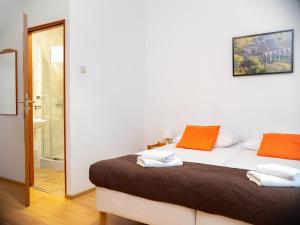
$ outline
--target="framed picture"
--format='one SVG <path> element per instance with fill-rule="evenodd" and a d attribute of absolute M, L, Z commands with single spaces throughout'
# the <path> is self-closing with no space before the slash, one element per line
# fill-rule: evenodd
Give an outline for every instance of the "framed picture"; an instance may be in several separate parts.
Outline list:
<path fill-rule="evenodd" d="M 252 35 L 239 37 L 234 37 L 232 41 L 233 43 L 233 76 L 259 75 L 266 74 L 293 73 L 293 60 L 294 30 L 284 30 L 275 32 Z"/>

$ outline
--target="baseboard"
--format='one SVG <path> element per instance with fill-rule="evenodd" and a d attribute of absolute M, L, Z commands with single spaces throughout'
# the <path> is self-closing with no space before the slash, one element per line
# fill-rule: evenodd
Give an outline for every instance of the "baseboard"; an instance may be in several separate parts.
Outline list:
<path fill-rule="evenodd" d="M 14 184 L 22 186 L 25 186 L 25 182 L 21 182 L 13 180 L 8 178 L 0 177 L 0 180 Z"/>
<path fill-rule="evenodd" d="M 67 195 L 64 197 L 71 200 L 79 197 L 89 193 L 95 191 L 96 188 L 94 187 L 92 188 L 91 188 L 87 190 L 83 191 L 73 195 Z"/>

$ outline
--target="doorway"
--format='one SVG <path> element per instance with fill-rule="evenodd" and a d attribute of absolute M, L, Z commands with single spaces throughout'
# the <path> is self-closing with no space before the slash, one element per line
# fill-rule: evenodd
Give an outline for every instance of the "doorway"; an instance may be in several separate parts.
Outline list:
<path fill-rule="evenodd" d="M 28 47 L 29 89 L 29 98 L 33 100 L 31 114 L 31 121 L 32 131 L 30 136 L 31 144 L 29 150 L 29 177 L 31 187 L 44 191 L 61 195 L 65 195 L 66 191 L 66 180 L 65 171 L 66 167 L 65 146 L 65 59 L 64 55 L 65 51 L 65 21 L 56 22 L 35 27 L 28 29 Z"/>

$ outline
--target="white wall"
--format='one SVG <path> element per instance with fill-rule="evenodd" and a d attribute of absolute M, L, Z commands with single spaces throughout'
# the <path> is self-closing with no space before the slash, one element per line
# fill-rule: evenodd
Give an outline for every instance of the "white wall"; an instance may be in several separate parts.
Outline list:
<path fill-rule="evenodd" d="M 125 1 L 119 0 L 87 1 L 71 0 L 71 8 L 68 0 L 57 0 L 53 1 L 41 0 L 26 0 L 22 6 L 22 0 L 14 0 L 12 6 L 19 6 L 20 19 L 19 36 L 11 39 L 17 38 L 22 45 L 22 24 L 21 11 L 27 12 L 29 21 L 29 27 L 59 20 L 66 19 L 67 69 L 66 77 L 67 139 L 67 156 L 68 194 L 75 194 L 92 186 L 88 178 L 88 171 L 90 163 L 106 158 L 136 151 L 144 146 L 144 84 L 145 73 L 144 69 L 145 43 L 145 2 L 140 0 L 131 0 Z M 8 168 L 2 169 L 6 165 L 14 165 L 13 169 L 9 169 L 11 174 L 16 169 L 16 175 L 16 180 L 24 180 L 24 160 L 23 123 L 22 115 L 14 122 L 9 118 L 0 119 L 0 137 L 1 149 L 15 149 L 16 153 L 0 157 L 0 174 L 8 175 Z M 80 65 L 86 65 L 88 73 L 82 76 L 79 72 Z M 19 79 L 19 93 L 23 93 L 23 81 Z M 22 63 L 22 46 L 16 46 L 19 50 L 19 57 Z M 69 31 L 69 9 L 71 14 L 71 22 L 72 35 Z M 22 68 L 19 68 L 19 77 L 22 78 Z M 72 73 L 67 72 L 69 67 Z M 20 160 L 15 160 L 17 155 Z M 69 49 L 71 53 L 69 58 Z M 71 44 L 69 48 L 69 40 Z"/>
<path fill-rule="evenodd" d="M 0 1 L 0 49 L 9 48 L 18 49 L 18 87 L 19 99 L 23 99 L 23 25 L 22 12 L 27 12 L 29 21 L 29 27 L 55 21 L 57 20 L 66 19 L 68 25 L 68 20 L 69 0 L 18 0 L 12 0 L 8 1 Z M 0 177 L 3 177 L 21 182 L 24 182 L 25 176 L 24 167 L 25 169 L 24 130 L 23 109 L 22 104 L 19 104 L 19 114 L 17 117 L 9 116 L 0 116 Z M 67 32 L 67 39 L 68 37 L 68 30 Z"/>
<path fill-rule="evenodd" d="M 99 160 L 136 151 L 143 147 L 144 141 L 144 90 L 145 20 L 145 3 L 141 0 L 92 0 L 88 1 L 72 0 L 70 8 L 70 113 L 70 173 L 69 194 L 77 193 L 91 187 L 88 177 L 88 172 L 90 164 Z M 80 65 L 86 66 L 87 74 L 80 74 Z"/>
<path fill-rule="evenodd" d="M 74 194 L 92 187 L 88 177 L 89 164 L 99 160 L 136 151 L 142 148 L 145 143 L 151 143 L 159 139 L 164 128 L 169 127 L 178 132 L 188 123 L 209 124 L 216 123 L 237 129 L 243 136 L 248 136 L 260 130 L 289 131 L 300 132 L 300 98 L 299 56 L 300 4 L 298 0 L 232 0 L 215 2 L 207 0 L 91 0 L 87 1 L 75 0 L 53 0 L 18 0 L 25 4 L 20 12 L 20 22 L 22 9 L 29 14 L 29 27 L 66 18 L 67 45 L 69 43 L 67 55 L 70 74 L 67 70 L 67 131 L 69 135 L 67 141 L 68 194 Z M 232 55 L 231 37 L 279 30 L 295 28 L 295 74 L 241 77 L 232 78 Z M 9 164 L 14 163 L 14 169 L 9 171 L 12 179 L 24 181 L 24 173 L 19 171 L 24 167 L 23 121 L 21 113 L 18 118 L 13 121 L 12 117 L 0 117 L 0 176 L 7 173 Z M 15 48 L 19 50 L 19 78 L 22 78 L 22 36 L 20 23 L 18 28 L 11 27 L 12 31 L 20 34 L 5 39 L 2 31 L 0 46 Z M 79 74 L 80 65 L 86 65 L 87 74 Z M 22 79 L 19 79 L 19 92 L 22 96 Z M 4 150 L 6 155 L 2 157 Z"/>
<path fill-rule="evenodd" d="M 64 19 L 66 19 L 67 24 L 68 22 L 69 10 L 70 0 L 50 0 L 52 1 L 46 0 L 25 0 L 25 6 L 24 10 L 28 15 L 28 23 L 29 27 L 35 26 Z"/>
<path fill-rule="evenodd" d="M 19 104 L 18 112 L 19 111 L 18 116 L 8 116 L 0 115 L 0 177 L 1 177 L 20 182 L 25 182 L 25 174 L 24 170 L 25 166 L 24 138 L 23 117 L 23 107 Z M 3 3 L 0 4 L 0 14 L 7 19 L 3 20 L 0 20 L 0 51 L 4 49 L 11 48 L 18 51 L 18 79 L 19 85 L 18 87 L 19 99 L 22 99 L 23 93 L 22 84 L 23 86 L 23 53 L 22 24 L 22 16 L 21 12 L 22 4 L 16 4 L 16 0 L 9 2 L 7 2 L 5 7 L 1 7 Z M 5 10 L 10 9 L 9 13 Z"/>
<path fill-rule="evenodd" d="M 148 0 L 147 4 L 146 19 L 146 135 L 147 143 L 151 143 L 160 138 L 164 127 L 171 127 L 175 134 L 182 130 L 187 123 L 204 124 L 220 124 L 234 129 L 246 137 L 261 131 L 288 131 L 300 133 L 300 76 L 299 72 L 300 62 L 300 0 L 229 0 L 225 1 L 197 0 Z M 232 37 L 268 32 L 292 28 L 295 29 L 295 60 L 294 64 L 295 72 L 291 74 L 240 77 L 232 78 Z"/>

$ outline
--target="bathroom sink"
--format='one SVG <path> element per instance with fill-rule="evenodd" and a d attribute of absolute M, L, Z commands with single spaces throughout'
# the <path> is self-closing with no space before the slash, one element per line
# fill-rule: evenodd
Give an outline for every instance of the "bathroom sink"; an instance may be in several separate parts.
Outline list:
<path fill-rule="evenodd" d="M 47 120 L 42 119 L 38 119 L 34 118 L 33 120 L 33 124 L 35 129 L 39 128 L 43 128 L 45 124 L 47 121 Z"/>

